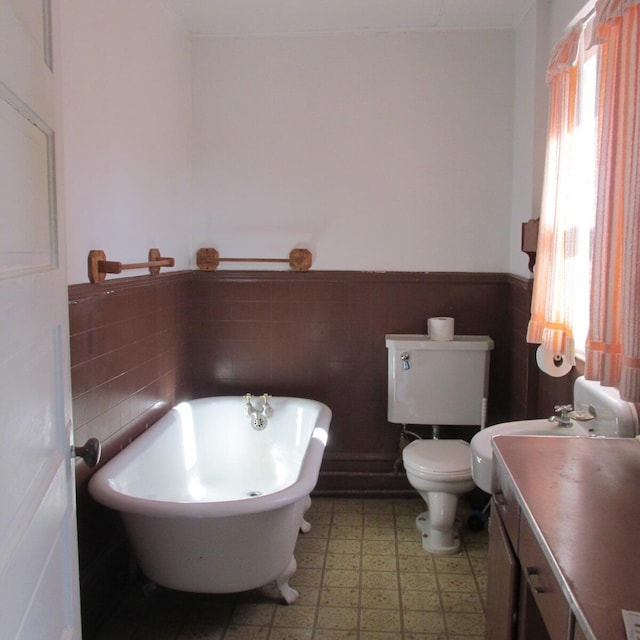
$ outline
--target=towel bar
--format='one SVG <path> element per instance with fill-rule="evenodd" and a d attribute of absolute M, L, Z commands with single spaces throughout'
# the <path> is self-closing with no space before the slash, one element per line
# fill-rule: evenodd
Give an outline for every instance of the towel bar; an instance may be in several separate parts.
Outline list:
<path fill-rule="evenodd" d="M 159 249 L 155 248 L 150 248 L 148 255 L 148 261 L 139 263 L 125 263 L 107 260 L 105 252 L 101 250 L 90 250 L 88 258 L 88 276 L 91 283 L 99 283 L 104 281 L 107 274 L 120 274 L 123 270 L 134 269 L 149 268 L 150 275 L 157 275 L 160 271 L 161 267 L 173 267 L 175 263 L 174 258 L 162 257 Z"/>
<path fill-rule="evenodd" d="M 297 271 L 308 271 L 312 264 L 312 254 L 308 249 L 300 248 L 296 248 L 290 251 L 289 258 L 282 259 L 270 258 L 220 258 L 217 250 L 213 248 L 200 248 L 197 253 L 197 264 L 200 270 L 216 270 L 220 262 L 242 262 L 271 263 L 287 263 L 292 270 Z"/>

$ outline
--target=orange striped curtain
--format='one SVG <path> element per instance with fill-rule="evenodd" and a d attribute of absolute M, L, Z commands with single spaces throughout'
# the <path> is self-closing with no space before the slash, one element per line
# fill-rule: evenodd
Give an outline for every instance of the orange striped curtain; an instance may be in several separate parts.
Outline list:
<path fill-rule="evenodd" d="M 577 26 L 564 37 L 554 49 L 547 71 L 547 81 L 550 91 L 545 171 L 530 322 L 528 326 L 527 342 L 540 343 L 542 350 L 571 364 L 575 364 L 572 318 L 571 290 L 574 278 L 570 257 L 574 255 L 575 227 L 572 217 L 575 213 L 575 195 L 572 175 L 577 149 L 574 133 L 577 126 L 577 86 L 578 74 L 576 66 L 581 29 Z"/>
<path fill-rule="evenodd" d="M 640 0 L 600 0 L 596 5 L 594 29 L 594 44 L 598 45 L 598 93 L 599 99 L 598 162 L 596 218 L 591 284 L 590 330 L 587 341 L 585 377 L 599 381 L 604 385 L 618 388 L 623 399 L 640 403 Z"/>

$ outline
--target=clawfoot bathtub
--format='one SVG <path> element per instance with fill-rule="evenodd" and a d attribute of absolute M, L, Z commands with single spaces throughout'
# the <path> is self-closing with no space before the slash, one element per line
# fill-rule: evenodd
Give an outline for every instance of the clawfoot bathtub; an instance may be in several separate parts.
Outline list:
<path fill-rule="evenodd" d="M 159 585 L 190 592 L 223 593 L 245 591 L 274 583 L 287 603 L 293 603 L 299 594 L 287 583 L 297 567 L 293 553 L 299 530 L 308 531 L 311 525 L 302 516 L 310 504 L 309 495 L 316 484 L 331 420 L 331 411 L 326 405 L 312 400 L 280 397 L 271 398 L 268 416 L 257 430 L 245 410 L 245 400 L 239 397 L 211 397 L 183 403 L 174 408 L 97 472 L 90 481 L 89 490 L 95 500 L 121 513 L 135 555 L 143 574 Z"/>

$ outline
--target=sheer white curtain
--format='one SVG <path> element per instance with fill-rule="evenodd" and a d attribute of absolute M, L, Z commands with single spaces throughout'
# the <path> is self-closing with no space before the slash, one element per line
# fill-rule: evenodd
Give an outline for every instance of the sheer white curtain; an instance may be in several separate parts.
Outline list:
<path fill-rule="evenodd" d="M 592 272 L 590 326 L 587 342 L 585 376 L 618 388 L 622 398 L 636 403 L 640 402 L 640 0 L 601 0 L 596 5 L 593 45 L 598 47 L 598 162 L 596 220 Z"/>
<path fill-rule="evenodd" d="M 576 182 L 580 148 L 576 136 L 578 124 L 578 78 L 577 63 L 582 27 L 576 26 L 555 47 L 547 71 L 547 81 L 550 93 L 545 171 L 531 314 L 526 341 L 541 344 L 541 349 L 557 359 L 573 365 L 575 361 L 572 292 L 577 283 L 573 257 L 576 252 L 576 216 L 580 213 L 575 205 L 576 195 L 585 186 Z"/>

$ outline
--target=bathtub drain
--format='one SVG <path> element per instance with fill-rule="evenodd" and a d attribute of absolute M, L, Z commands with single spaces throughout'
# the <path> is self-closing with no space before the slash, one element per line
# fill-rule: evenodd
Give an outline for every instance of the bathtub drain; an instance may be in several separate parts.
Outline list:
<path fill-rule="evenodd" d="M 247 491 L 247 496 L 252 497 L 257 497 L 262 495 L 262 492 L 258 491 L 249 491 L 248 493 Z"/>

